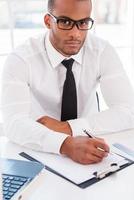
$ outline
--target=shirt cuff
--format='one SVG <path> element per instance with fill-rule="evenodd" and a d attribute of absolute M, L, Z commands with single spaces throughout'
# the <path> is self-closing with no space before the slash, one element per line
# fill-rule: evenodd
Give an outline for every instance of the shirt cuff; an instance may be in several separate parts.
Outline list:
<path fill-rule="evenodd" d="M 90 130 L 91 130 L 88 123 L 86 119 L 82 118 L 78 118 L 80 119 L 70 120 L 68 120 L 68 122 L 72 130 L 73 137 L 74 136 L 81 136 L 79 135 L 84 136 L 85 136 L 85 133 L 82 131 L 85 130 L 85 129 L 89 131 Z"/>
<path fill-rule="evenodd" d="M 60 154 L 60 150 L 61 146 L 64 141 L 69 135 L 62 133 L 52 131 L 54 132 L 50 133 L 49 134 L 49 135 L 45 137 L 43 144 L 43 151 L 46 152 L 58 154 Z"/>

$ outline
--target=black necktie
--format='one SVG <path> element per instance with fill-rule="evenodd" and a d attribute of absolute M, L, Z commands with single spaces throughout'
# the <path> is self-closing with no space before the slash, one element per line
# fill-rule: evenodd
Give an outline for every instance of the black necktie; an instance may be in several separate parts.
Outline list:
<path fill-rule="evenodd" d="M 77 97 L 76 86 L 74 76 L 72 71 L 72 67 L 74 60 L 74 59 L 70 58 L 72 59 L 67 60 L 63 60 L 62 63 L 66 68 L 67 70 L 66 75 L 66 79 L 64 83 L 63 90 L 62 100 L 61 115 L 61 121 L 64 121 L 72 119 L 76 119 L 77 117 Z"/>

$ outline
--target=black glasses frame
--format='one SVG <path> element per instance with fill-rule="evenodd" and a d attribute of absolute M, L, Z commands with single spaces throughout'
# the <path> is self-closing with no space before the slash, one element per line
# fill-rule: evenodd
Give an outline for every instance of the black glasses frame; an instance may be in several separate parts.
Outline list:
<path fill-rule="evenodd" d="M 93 27 L 94 21 L 91 17 L 90 19 L 90 17 L 79 20 L 74 20 L 68 17 L 57 17 L 50 13 L 47 14 L 52 17 L 54 19 L 55 23 L 57 23 L 58 28 L 64 30 L 69 30 L 74 29 L 72 28 L 76 25 L 78 29 L 84 31 L 89 30 Z M 60 20 L 67 20 L 71 22 L 72 23 L 70 27 L 68 28 L 61 28 L 59 25 Z M 91 27 L 86 29 L 85 27 L 84 29 L 80 27 L 80 23 L 84 21 L 85 20 L 86 21 L 87 20 L 91 22 Z"/>

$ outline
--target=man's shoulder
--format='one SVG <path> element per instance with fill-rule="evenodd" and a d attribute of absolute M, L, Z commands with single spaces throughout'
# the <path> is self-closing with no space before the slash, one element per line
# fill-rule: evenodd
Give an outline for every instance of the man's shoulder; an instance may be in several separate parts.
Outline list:
<path fill-rule="evenodd" d="M 97 36 L 93 34 L 89 33 L 88 32 L 87 37 L 85 42 L 85 46 L 90 49 L 92 50 L 96 50 L 101 51 L 108 45 L 109 45 L 108 41 L 104 40 L 105 39 L 100 38 Z"/>
<path fill-rule="evenodd" d="M 17 47 L 16 46 L 15 50 L 11 53 L 18 56 L 22 58 L 23 59 L 27 59 L 32 58 L 32 57 L 42 53 L 45 49 L 44 46 L 44 42 L 45 34 L 40 34 L 42 35 L 36 35 L 38 36 L 31 37 L 28 39 L 23 43 Z"/>

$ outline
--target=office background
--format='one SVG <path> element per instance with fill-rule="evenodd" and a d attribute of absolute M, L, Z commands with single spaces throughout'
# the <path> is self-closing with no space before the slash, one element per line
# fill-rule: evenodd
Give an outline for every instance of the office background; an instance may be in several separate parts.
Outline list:
<path fill-rule="evenodd" d="M 92 16 L 95 21 L 94 27 L 92 31 L 98 36 L 107 40 L 115 47 L 123 63 L 125 69 L 133 85 L 134 85 L 134 24 L 134 0 L 93 0 L 93 9 Z M 31 36 L 39 34 L 44 32 L 45 27 L 43 23 L 43 17 L 45 12 L 47 12 L 47 0 L 0 0 L 0 77 L 1 77 L 3 66 L 7 56 L 13 49 L 24 41 Z M 106 106 L 99 92 L 100 97 L 101 105 L 102 110 L 106 108 Z M 2 123 L 2 117 L 0 111 L 0 123 Z M 1 96 L 1 89 L 0 94 Z"/>

